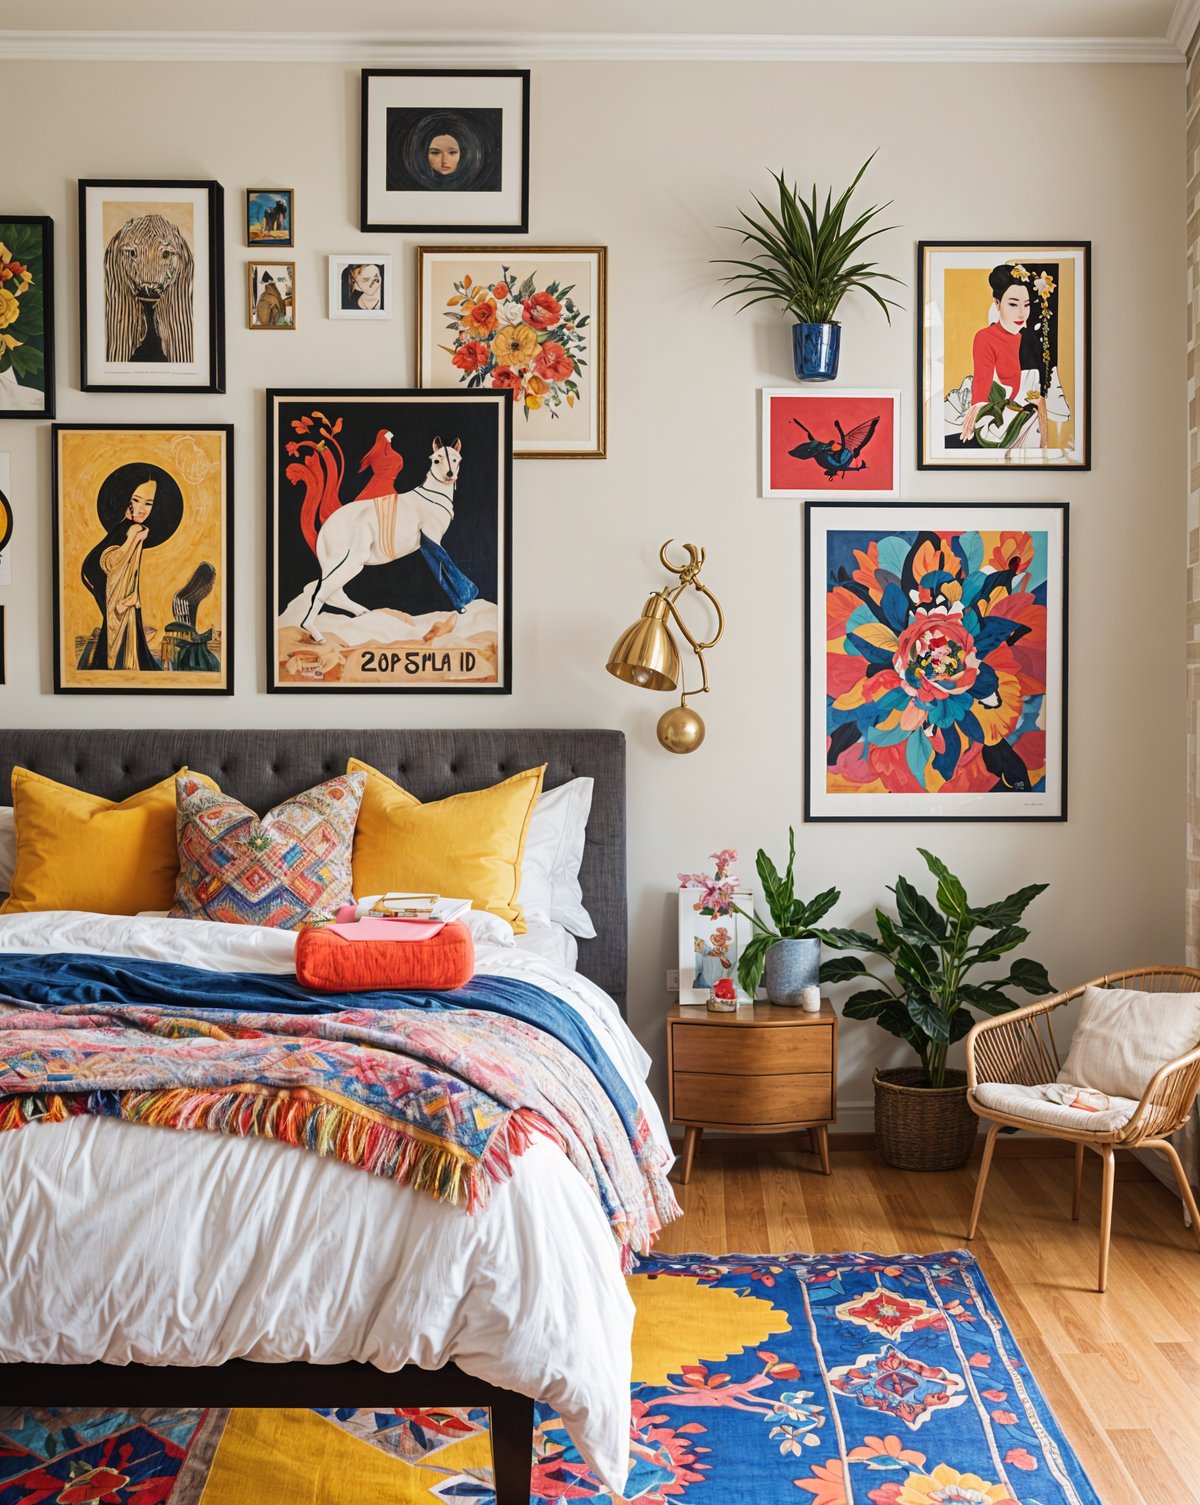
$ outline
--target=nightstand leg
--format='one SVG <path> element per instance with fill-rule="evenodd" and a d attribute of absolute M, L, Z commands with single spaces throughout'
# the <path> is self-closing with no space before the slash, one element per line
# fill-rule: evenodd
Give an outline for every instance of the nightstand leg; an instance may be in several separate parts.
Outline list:
<path fill-rule="evenodd" d="M 829 1154 L 828 1131 L 827 1125 L 818 1125 L 812 1132 L 816 1142 L 822 1173 L 827 1176 L 831 1174 Z"/>
<path fill-rule="evenodd" d="M 695 1154 L 699 1144 L 703 1130 L 698 1127 L 686 1127 L 682 1161 L 681 1182 L 686 1185 L 690 1182 Z"/>

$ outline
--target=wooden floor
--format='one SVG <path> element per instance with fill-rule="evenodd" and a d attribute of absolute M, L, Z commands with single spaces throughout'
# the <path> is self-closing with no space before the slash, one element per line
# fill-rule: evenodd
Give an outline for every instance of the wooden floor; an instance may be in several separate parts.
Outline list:
<path fill-rule="evenodd" d="M 996 1159 L 977 1237 L 972 1246 L 1022 1350 L 1104 1505 L 1200 1505 L 1200 1253 L 1183 1223 L 1178 1199 L 1132 1163 L 1117 1183 L 1108 1291 L 1095 1294 L 1100 1161 L 1088 1156 L 1081 1222 L 1070 1222 L 1072 1159 Z M 918 1253 L 963 1247 L 976 1169 L 916 1175 L 893 1170 L 868 1150 L 833 1151 L 831 1178 L 812 1173 L 816 1158 L 776 1142 L 711 1142 L 703 1141 L 690 1185 L 675 1187 L 686 1215 L 663 1232 L 659 1252 L 751 1253 L 859 1250 Z"/>

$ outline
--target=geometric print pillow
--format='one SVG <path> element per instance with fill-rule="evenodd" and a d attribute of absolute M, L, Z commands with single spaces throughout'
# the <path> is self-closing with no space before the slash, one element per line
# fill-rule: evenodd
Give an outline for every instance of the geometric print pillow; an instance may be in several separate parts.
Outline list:
<path fill-rule="evenodd" d="M 210 920 L 294 930 L 311 919 L 330 919 L 341 905 L 352 901 L 351 864 L 354 833 L 367 776 L 359 772 L 336 777 L 279 804 L 262 818 L 228 795 L 213 791 L 186 773 L 176 778 L 177 833 L 180 867 L 171 917 Z"/>

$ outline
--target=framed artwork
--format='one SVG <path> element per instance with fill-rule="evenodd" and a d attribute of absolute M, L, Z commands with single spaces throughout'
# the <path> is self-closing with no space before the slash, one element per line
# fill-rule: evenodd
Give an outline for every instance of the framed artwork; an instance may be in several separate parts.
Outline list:
<path fill-rule="evenodd" d="M 246 192 L 246 214 L 245 237 L 246 245 L 253 248 L 262 245 L 286 248 L 295 246 L 295 191 L 288 188 L 248 188 Z"/>
<path fill-rule="evenodd" d="M 399 231 L 526 232 L 528 228 L 529 138 L 529 74 L 528 70 L 366 69 L 362 71 L 360 223 L 363 232 Z"/>
<path fill-rule="evenodd" d="M 356 253 L 329 255 L 329 318 L 334 319 L 367 320 L 385 320 L 391 318 L 394 293 L 391 256 L 387 254 Z"/>
<path fill-rule="evenodd" d="M 268 690 L 278 692 L 398 691 L 510 693 L 512 401 L 497 391 L 335 390 L 302 388 L 267 392 L 268 602 Z"/>
<path fill-rule="evenodd" d="M 13 531 L 13 513 L 10 497 L 11 471 L 10 456 L 5 453 L 0 455 L 0 586 L 9 586 L 12 580 L 12 565 L 10 547 Z"/>
<path fill-rule="evenodd" d="M 248 328 L 258 330 L 294 330 L 296 326 L 295 262 L 269 263 L 252 262 L 248 264 Z"/>
<path fill-rule="evenodd" d="M 53 418 L 55 410 L 54 356 L 54 292 L 53 220 L 40 216 L 0 215 L 0 419 Z"/>
<path fill-rule="evenodd" d="M 81 385 L 84 391 L 174 392 L 224 392 L 224 352 L 223 189 L 211 181 L 83 180 L 79 181 Z"/>
<path fill-rule="evenodd" d="M 762 493 L 763 497 L 809 497 L 833 500 L 887 499 L 899 496 L 899 391 L 839 388 L 813 393 L 792 389 L 764 389 L 761 394 L 761 441 Z"/>
<path fill-rule="evenodd" d="M 679 891 L 679 1001 L 681 1005 L 706 1005 L 714 983 L 728 977 L 736 986 L 738 1003 L 752 1002 L 738 981 L 737 966 L 743 949 L 750 939 L 751 923 L 740 913 L 716 917 L 700 908 L 701 890 L 684 888 Z M 733 896 L 734 901 L 748 913 L 754 907 L 753 893 L 738 891 Z"/>
<path fill-rule="evenodd" d="M 918 242 L 918 468 L 970 469 L 1000 466 L 1090 470 L 1090 242 L 924 242 Z"/>
<path fill-rule="evenodd" d="M 421 386 L 503 390 L 514 403 L 514 454 L 519 458 L 604 458 L 606 438 L 607 251 L 602 247 L 423 247 L 418 249 L 418 380 Z"/>
<path fill-rule="evenodd" d="M 1068 513 L 1065 504 L 930 503 L 849 507 L 809 502 L 806 515 L 806 820 L 1065 820 L 1067 812 L 1067 595 Z"/>
<path fill-rule="evenodd" d="M 183 428 L 166 424 L 118 425 L 54 424 L 52 431 L 52 524 L 54 592 L 54 688 L 56 693 L 232 694 L 233 688 L 232 599 L 233 425 L 199 424 Z"/>
<path fill-rule="evenodd" d="M 0 604 L 0 685 L 6 684 L 6 648 L 5 625 L 5 607 Z"/>

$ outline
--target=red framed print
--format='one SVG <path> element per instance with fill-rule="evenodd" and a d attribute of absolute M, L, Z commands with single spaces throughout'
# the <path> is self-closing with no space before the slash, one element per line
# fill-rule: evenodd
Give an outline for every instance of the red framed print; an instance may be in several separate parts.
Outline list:
<path fill-rule="evenodd" d="M 763 389 L 761 406 L 762 492 L 763 497 L 805 497 L 830 501 L 898 498 L 899 494 L 899 391 L 843 388 L 815 394 L 791 389 Z"/>

